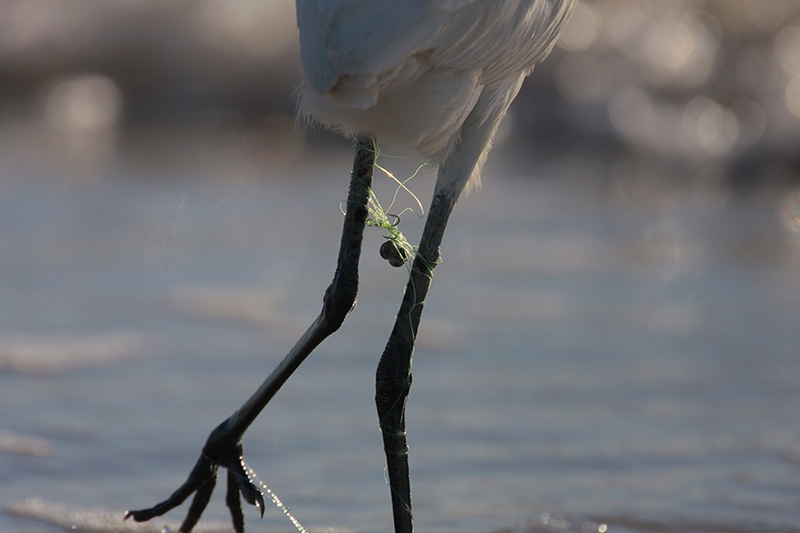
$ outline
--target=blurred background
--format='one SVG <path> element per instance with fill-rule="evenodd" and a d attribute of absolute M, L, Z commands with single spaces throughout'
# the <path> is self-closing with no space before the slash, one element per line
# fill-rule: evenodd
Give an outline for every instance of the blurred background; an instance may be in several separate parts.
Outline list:
<path fill-rule="evenodd" d="M 94 176 L 130 157 L 155 160 L 173 148 L 197 149 L 202 135 L 237 136 L 238 150 L 271 163 L 297 160 L 305 142 L 294 122 L 295 100 L 293 94 L 301 77 L 292 2 L 235 1 L 160 2 L 144 0 L 120 2 L 33 0 L 6 0 L 0 7 L 0 91 L 3 159 L 54 167 L 80 177 Z M 617 179 L 640 164 L 665 174 L 694 175 L 690 180 L 734 181 L 736 186 L 797 181 L 797 146 L 800 129 L 800 40 L 797 2 L 782 0 L 760 3 L 740 0 L 650 2 L 646 0 L 597 0 L 581 2 L 553 57 L 528 81 L 508 127 L 518 153 L 552 156 L 565 152 L 580 152 L 583 159 L 605 164 L 604 178 Z M 219 138 L 210 147 L 213 152 L 232 147 Z"/>
<path fill-rule="evenodd" d="M 422 326 L 408 416 L 418 525 L 439 531 L 797 531 L 800 526 L 800 148 L 800 3 L 794 0 L 584 0 L 551 57 L 529 78 L 506 120 L 485 172 L 484 190 L 460 201 Z M 273 0 L 1 0 L 0 5 L 0 296 L 0 528 L 4 531 L 155 531 L 176 526 L 180 512 L 147 526 L 120 522 L 123 509 L 151 505 L 181 484 L 208 432 L 247 397 L 313 319 L 334 266 L 351 145 L 333 134 L 296 125 L 296 90 L 301 78 L 293 2 Z M 381 235 L 368 236 L 359 308 L 276 398 L 244 440 L 249 462 L 312 530 L 386 531 L 391 525 L 372 400 L 374 368 L 401 296 L 406 272 L 388 270 L 377 256 Z M 253 530 L 293 530 L 279 511 L 269 508 L 262 524 L 247 515 Z M 382 161 L 400 177 L 412 175 L 419 162 L 407 157 Z M 208 528 L 227 531 L 221 497 L 209 508 Z M 426 168 L 411 189 L 427 205 L 433 172 Z M 422 225 L 409 213 L 400 227 L 414 243 Z M 375 189 L 388 205 L 397 186 L 380 177 Z M 401 193 L 399 210 L 414 201 Z"/>

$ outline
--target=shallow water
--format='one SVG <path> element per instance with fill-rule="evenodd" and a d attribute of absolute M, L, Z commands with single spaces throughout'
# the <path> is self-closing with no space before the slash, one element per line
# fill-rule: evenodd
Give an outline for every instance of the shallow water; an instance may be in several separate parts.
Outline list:
<path fill-rule="evenodd" d="M 420 332 L 408 418 L 416 522 L 420 531 L 456 532 L 539 531 L 691 532 L 800 531 L 800 252 L 779 215 L 787 191 L 743 195 L 675 190 L 638 195 L 588 184 L 584 178 L 532 180 L 522 171 L 488 167 L 484 190 L 461 201 L 446 239 Z M 23 177 L 7 170 L 0 182 L 0 462 L 0 531 L 115 530 L 125 508 L 148 506 L 182 483 L 209 431 L 252 392 L 315 316 L 334 267 L 348 159 L 339 155 L 325 165 L 313 160 L 296 169 L 265 170 L 263 180 L 155 175 L 143 183 L 131 169 L 98 181 L 66 184 L 44 176 Z M 303 365 L 244 438 L 248 461 L 309 530 L 390 531 L 390 503 L 373 400 L 374 370 L 401 297 L 405 274 L 379 259 L 380 234 L 372 229 L 366 239 L 359 304 L 342 329 Z M 251 531 L 293 531 L 292 525 L 275 507 L 268 507 L 262 522 L 251 508 L 246 517 Z M 214 525 L 227 521 L 222 496 L 217 493 L 203 520 Z M 406 213 L 400 226 L 414 242 L 421 224 Z M 413 190 L 426 202 L 431 184 L 422 178 Z M 153 524 L 180 521 L 186 507 Z M 379 177 L 383 199 L 393 187 Z M 331 167 L 341 179 L 325 179 Z"/>

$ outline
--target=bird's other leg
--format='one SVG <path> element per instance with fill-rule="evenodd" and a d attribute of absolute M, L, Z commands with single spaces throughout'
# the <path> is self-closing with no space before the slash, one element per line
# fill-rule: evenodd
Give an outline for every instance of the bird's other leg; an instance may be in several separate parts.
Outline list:
<path fill-rule="evenodd" d="M 387 470 L 391 489 L 395 529 L 395 533 L 413 533 L 413 522 L 411 508 L 407 442 L 405 428 L 405 407 L 411 384 L 411 360 L 425 298 L 431 283 L 434 269 L 440 259 L 440 245 L 454 205 L 474 173 L 478 172 L 499 123 L 522 83 L 523 75 L 505 83 L 485 88 L 461 128 L 459 140 L 439 170 L 435 192 L 400 309 L 397 315 L 392 332 L 379 364 L 376 379 L 376 401 L 387 461 Z"/>
<path fill-rule="evenodd" d="M 264 499 L 261 488 L 243 459 L 242 437 L 248 428 L 279 389 L 312 351 L 327 337 L 338 329 L 356 302 L 358 285 L 358 267 L 365 224 L 368 214 L 367 204 L 370 192 L 375 155 L 375 142 L 371 139 L 359 139 L 352 172 L 337 266 L 332 282 L 325 292 L 321 313 L 287 355 L 251 397 L 232 415 L 211 432 L 189 477 L 169 498 L 151 508 L 126 512 L 125 518 L 132 518 L 136 521 L 145 521 L 165 513 L 182 503 L 194 492 L 195 496 L 180 531 L 191 532 L 208 503 L 216 482 L 218 466 L 228 469 L 228 487 L 226 501 L 231 513 L 235 531 L 244 532 L 244 522 L 239 494 L 264 515 Z"/>
<path fill-rule="evenodd" d="M 411 385 L 411 362 L 414 346 L 425 298 L 433 276 L 433 270 L 439 261 L 439 249 L 447 223 L 458 195 L 451 191 L 439 191 L 435 193 L 401 306 L 396 318 L 392 332 L 379 363 L 376 375 L 376 402 L 387 462 L 387 470 L 390 484 L 395 528 L 396 533 L 412 533 L 413 521 L 411 509 L 407 440 L 405 430 L 405 408 Z"/>

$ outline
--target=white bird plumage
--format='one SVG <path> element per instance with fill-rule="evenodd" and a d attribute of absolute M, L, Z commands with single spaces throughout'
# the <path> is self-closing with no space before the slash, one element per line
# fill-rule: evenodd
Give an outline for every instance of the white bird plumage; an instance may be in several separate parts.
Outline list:
<path fill-rule="evenodd" d="M 245 532 L 240 496 L 264 513 L 264 491 L 244 462 L 242 436 L 287 379 L 325 338 L 338 329 L 355 304 L 358 288 L 358 268 L 377 148 L 374 139 L 409 147 L 439 167 L 435 190 L 422 236 L 412 258 L 406 290 L 376 373 L 376 400 L 391 492 L 395 533 L 413 533 L 413 526 L 404 411 L 411 384 L 411 360 L 424 302 L 439 258 L 442 239 L 455 203 L 469 183 L 475 185 L 497 127 L 527 75 L 549 54 L 577 0 L 297 0 L 297 16 L 305 81 L 301 94 L 301 110 L 307 118 L 360 138 L 353 166 L 336 272 L 325 294 L 321 313 L 277 367 L 241 407 L 212 431 L 187 480 L 167 499 L 150 508 L 125 512 L 126 516 L 142 522 L 161 515 L 195 495 L 180 531 L 191 532 L 210 500 L 220 465 L 228 470 L 227 502 L 236 532 Z"/>
<path fill-rule="evenodd" d="M 384 142 L 395 143 L 412 149 L 431 162 L 443 163 L 451 152 L 470 113 L 477 111 L 476 122 L 492 121 L 477 161 L 490 143 L 495 126 L 517 93 L 522 81 L 548 54 L 576 3 L 571 0 L 297 0 L 297 16 L 305 81 L 301 94 L 301 110 L 306 117 L 350 135 L 369 134 Z"/>
<path fill-rule="evenodd" d="M 395 325 L 378 366 L 376 377 L 376 402 L 384 442 L 396 533 L 413 533 L 405 424 L 405 405 L 411 385 L 411 358 L 424 300 L 440 253 L 439 248 L 453 207 L 464 190 L 478 185 L 482 168 L 497 127 L 534 66 L 548 56 L 578 0 L 297 0 L 297 18 L 305 79 L 301 94 L 301 111 L 305 117 L 352 136 L 403 145 L 439 166 L 433 199 Z M 360 143 L 359 155 L 375 143 Z"/>

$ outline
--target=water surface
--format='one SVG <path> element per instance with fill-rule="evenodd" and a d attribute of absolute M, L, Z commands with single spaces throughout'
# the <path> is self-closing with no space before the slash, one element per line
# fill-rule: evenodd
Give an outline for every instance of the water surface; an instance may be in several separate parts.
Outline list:
<path fill-rule="evenodd" d="M 670 189 L 641 197 L 576 176 L 556 179 L 560 169 L 504 169 L 489 166 L 483 190 L 461 201 L 448 231 L 421 328 L 408 416 L 415 515 L 419 531 L 456 532 L 540 531 L 693 532 L 800 532 L 800 250 L 779 210 L 791 199 L 787 190 L 741 194 Z M 148 506 L 182 483 L 209 432 L 253 391 L 315 316 L 333 272 L 349 161 L 340 155 L 294 168 L 265 169 L 259 180 L 155 173 L 142 181 L 139 170 L 118 170 L 94 182 L 71 182 L 4 171 L 0 196 L 0 495 L 2 531 L 116 530 L 125 508 Z M 371 533 L 391 530 L 389 496 L 373 399 L 374 371 L 402 294 L 405 271 L 392 269 L 377 256 L 382 236 L 374 229 L 366 237 L 359 304 L 340 331 L 322 345 L 278 395 L 244 438 L 248 461 L 306 527 Z M 293 531 L 290 522 L 269 506 L 262 522 L 253 509 L 246 516 L 251 531 Z M 216 495 L 206 513 L 206 524 L 227 527 L 223 496 Z M 400 225 L 414 243 L 421 223 L 406 213 Z M 426 204 L 431 181 L 420 178 L 414 190 Z M 181 520 L 185 507 L 154 523 L 155 528 Z M 390 181 L 378 177 L 382 198 L 392 197 Z"/>

